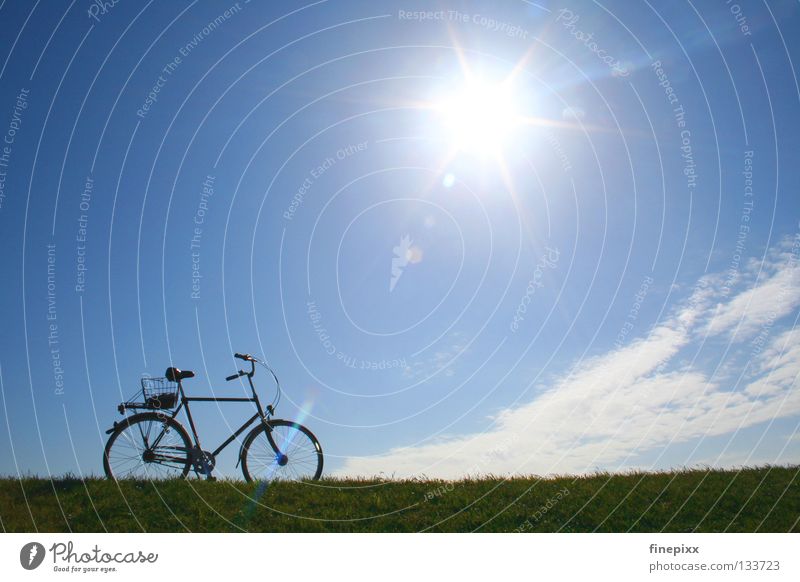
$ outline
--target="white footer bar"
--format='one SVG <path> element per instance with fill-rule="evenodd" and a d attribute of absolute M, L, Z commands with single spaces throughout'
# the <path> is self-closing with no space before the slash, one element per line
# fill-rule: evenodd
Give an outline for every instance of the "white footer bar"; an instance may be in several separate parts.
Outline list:
<path fill-rule="evenodd" d="M 147 579 L 164 580 L 168 576 L 229 581 L 240 575 L 242 581 L 255 574 L 272 579 L 303 580 L 343 579 L 352 582 L 363 580 L 481 580 L 658 580 L 800 580 L 799 558 L 800 538 L 793 534 L 69 534 L 5 534 L 0 537 L 0 568 L 6 580 L 138 580 Z"/>

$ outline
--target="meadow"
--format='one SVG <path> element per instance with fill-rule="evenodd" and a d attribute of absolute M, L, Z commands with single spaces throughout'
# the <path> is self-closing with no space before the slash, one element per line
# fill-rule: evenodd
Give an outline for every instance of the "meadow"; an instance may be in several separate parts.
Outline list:
<path fill-rule="evenodd" d="M 599 474 L 545 478 L 487 478 L 452 481 L 428 480 L 347 480 L 333 479 L 296 483 L 249 483 L 238 481 L 173 480 L 157 482 L 90 479 L 5 478 L 0 480 L 0 525 L 7 532 L 465 532 L 800 532 L 800 467 L 763 467 L 734 470 L 699 469 L 652 473 Z"/>

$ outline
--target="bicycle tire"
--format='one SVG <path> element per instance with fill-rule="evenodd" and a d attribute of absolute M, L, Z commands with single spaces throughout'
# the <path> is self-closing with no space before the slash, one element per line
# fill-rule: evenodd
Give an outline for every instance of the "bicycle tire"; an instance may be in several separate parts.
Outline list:
<path fill-rule="evenodd" d="M 166 416 L 161 413 L 152 412 L 132 415 L 117 424 L 116 428 L 107 441 L 103 457 L 104 470 L 108 479 L 119 479 L 128 478 L 152 480 L 162 478 L 186 478 L 192 465 L 191 454 L 192 445 L 190 438 L 184 427 L 172 417 Z M 157 440 L 161 430 L 157 425 L 166 425 L 168 430 L 159 440 L 155 448 L 150 447 L 143 439 Z M 154 427 L 160 432 L 154 433 Z M 152 459 L 146 460 L 149 455 Z"/>
<path fill-rule="evenodd" d="M 242 470 L 246 481 L 299 480 L 316 480 L 321 477 L 323 466 L 323 454 L 321 446 L 315 435 L 307 428 L 293 421 L 277 419 L 269 421 L 270 431 L 262 424 L 254 428 L 247 436 L 242 447 L 241 456 Z M 257 438 L 264 433 L 264 438 Z"/>

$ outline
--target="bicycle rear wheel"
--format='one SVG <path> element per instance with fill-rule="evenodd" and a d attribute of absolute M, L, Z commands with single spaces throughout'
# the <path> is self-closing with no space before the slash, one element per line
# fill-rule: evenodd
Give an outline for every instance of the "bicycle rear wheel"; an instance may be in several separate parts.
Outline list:
<path fill-rule="evenodd" d="M 309 429 L 293 421 L 279 420 L 269 420 L 271 431 L 261 425 L 253 429 L 246 438 L 242 448 L 241 458 L 243 474 L 247 481 L 297 480 L 316 480 L 322 475 L 323 457 L 322 449 L 317 439 Z"/>
<path fill-rule="evenodd" d="M 189 436 L 181 424 L 172 418 L 159 413 L 144 413 L 131 416 L 119 423 L 107 442 L 104 454 L 104 469 L 108 479 L 132 479 L 155 480 L 186 477 L 191 467 L 191 442 Z"/>

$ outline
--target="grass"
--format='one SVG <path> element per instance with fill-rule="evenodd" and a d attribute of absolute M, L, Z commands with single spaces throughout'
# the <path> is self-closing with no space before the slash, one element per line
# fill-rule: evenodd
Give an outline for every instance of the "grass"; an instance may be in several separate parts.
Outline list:
<path fill-rule="evenodd" d="M 800 467 L 764 467 L 735 470 L 690 470 L 656 473 L 601 474 L 577 477 L 495 479 L 491 478 L 456 481 L 415 480 L 395 481 L 329 479 L 311 483 L 247 483 L 239 481 L 208 482 L 199 480 L 154 482 L 67 478 L 53 480 L 36 478 L 0 479 L 0 523 L 6 532 L 231 532 L 248 531 L 271 532 L 508 532 L 519 531 L 546 532 L 800 532 Z"/>

